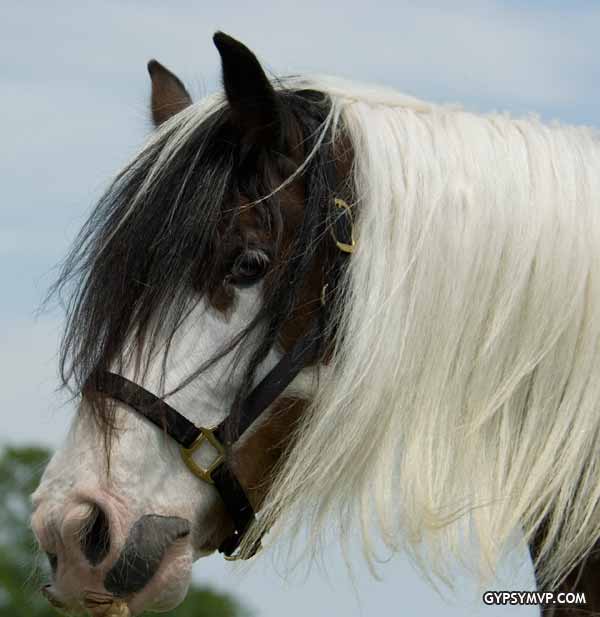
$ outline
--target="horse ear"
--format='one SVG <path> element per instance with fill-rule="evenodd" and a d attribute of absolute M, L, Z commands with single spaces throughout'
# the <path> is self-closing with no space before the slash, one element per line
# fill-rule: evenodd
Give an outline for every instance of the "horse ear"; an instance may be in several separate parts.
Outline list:
<path fill-rule="evenodd" d="M 212 39 L 221 57 L 223 83 L 228 102 L 233 113 L 234 122 L 242 134 L 242 139 L 248 143 L 256 143 L 267 146 L 277 146 L 281 136 L 281 123 L 279 103 L 276 93 L 255 55 L 244 44 L 221 32 L 216 32 Z"/>
<path fill-rule="evenodd" d="M 154 125 L 157 127 L 167 120 L 187 107 L 192 103 L 192 99 L 180 79 L 156 60 L 152 59 L 147 66 L 151 79 L 152 84 L 151 99 L 151 112 Z"/>

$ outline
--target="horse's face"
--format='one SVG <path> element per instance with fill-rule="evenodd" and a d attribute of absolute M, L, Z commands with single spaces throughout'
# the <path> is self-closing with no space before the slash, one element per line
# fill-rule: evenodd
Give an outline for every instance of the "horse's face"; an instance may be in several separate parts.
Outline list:
<path fill-rule="evenodd" d="M 182 600 L 187 589 L 193 560 L 214 551 L 231 529 L 231 523 L 215 490 L 192 475 L 183 462 L 176 444 L 147 421 L 121 404 L 114 406 L 115 429 L 111 450 L 110 469 L 107 468 L 101 431 L 94 420 L 90 401 L 84 397 L 65 444 L 53 457 L 34 496 L 33 527 L 42 549 L 48 554 L 54 570 L 54 586 L 46 591 L 63 604 L 90 592 L 126 597 L 133 612 L 148 606 L 167 609 Z M 187 367 L 200 365 L 252 319 L 261 291 L 252 288 L 236 292 L 236 307 L 226 319 L 218 310 L 201 301 L 177 333 L 168 357 L 167 383 L 172 384 L 188 377 Z M 233 400 L 242 377 L 242 371 L 226 372 L 226 358 L 209 368 L 194 384 L 169 399 L 171 404 L 198 426 L 214 427 L 222 420 Z M 243 465 L 240 481 L 244 482 L 251 498 L 256 496 L 264 470 Z M 155 392 L 160 392 L 160 367 L 157 361 L 146 374 L 143 387 Z M 198 462 L 209 462 L 215 455 L 208 447 Z M 237 468 L 238 457 L 232 453 Z M 240 442 L 238 456 L 244 448 Z"/>
<path fill-rule="evenodd" d="M 301 113 L 286 106 L 285 97 L 275 92 L 251 52 L 231 38 L 215 38 L 221 56 L 227 103 L 199 120 L 182 82 L 157 63 L 151 62 L 153 120 L 157 126 L 168 120 L 137 160 L 120 176 L 74 252 L 63 281 L 72 280 L 77 267 L 85 270 L 69 316 L 63 367 L 79 387 L 91 370 L 98 367 L 118 372 L 160 396 L 197 426 L 213 427 L 220 422 L 306 328 L 323 286 L 318 252 L 308 258 L 294 238 L 305 217 L 305 181 L 302 175 L 257 205 L 248 205 L 276 188 L 297 169 L 306 153 Z M 193 476 L 182 461 L 178 447 L 167 435 L 122 404 L 85 394 L 64 446 L 53 457 L 34 496 L 33 529 L 53 569 L 53 584 L 45 590 L 50 601 L 68 610 L 98 604 L 98 615 L 113 599 L 123 599 L 134 614 L 146 609 L 167 610 L 180 602 L 187 591 L 193 560 L 214 551 L 233 528 L 215 488 Z M 311 396 L 314 369 L 309 369 L 227 453 L 230 464 L 255 508 L 260 506 L 273 470 L 288 443 L 295 422 Z M 208 447 L 196 454 L 202 463 L 210 462 L 215 453 Z M 301 276 L 293 281 L 288 264 L 293 258 Z M 282 280 L 289 281 L 290 292 L 281 293 Z M 304 223 L 309 236 L 320 232 Z"/>

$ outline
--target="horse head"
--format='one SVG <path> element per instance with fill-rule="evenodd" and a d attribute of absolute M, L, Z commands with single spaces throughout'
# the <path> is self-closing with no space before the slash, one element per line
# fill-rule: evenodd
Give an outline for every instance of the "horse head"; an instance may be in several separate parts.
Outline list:
<path fill-rule="evenodd" d="M 34 495 L 33 530 L 52 567 L 53 583 L 43 591 L 52 603 L 66 610 L 82 607 L 95 610 L 123 601 L 134 614 L 145 609 L 168 610 L 185 597 L 193 561 L 220 549 L 228 556 L 237 548 L 265 496 L 283 453 L 293 444 L 296 424 L 312 397 L 319 372 L 332 352 L 335 325 L 327 306 L 338 300 L 335 290 L 343 268 L 336 255 L 341 252 L 329 230 L 348 214 L 348 205 L 335 215 L 335 196 L 349 190 L 344 181 L 351 163 L 348 152 L 333 149 L 331 108 L 325 94 L 302 87 L 273 86 L 251 51 L 229 36 L 218 32 L 213 39 L 221 57 L 224 92 L 194 105 L 182 81 L 155 60 L 147 64 L 152 83 L 151 112 L 156 130 L 141 152 L 121 171 L 90 217 L 63 268 L 56 288 L 69 293 L 68 320 L 61 355 L 62 380 L 80 394 L 79 408 L 64 446 L 53 456 Z"/>
<path fill-rule="evenodd" d="M 264 533 L 312 529 L 306 552 L 316 552 L 331 520 L 344 541 L 358 527 L 367 559 L 376 561 L 372 529 L 390 551 L 408 549 L 425 571 L 449 580 L 447 555 L 461 555 L 486 577 L 520 528 L 533 549 L 538 580 L 556 586 L 588 556 L 600 536 L 598 373 L 600 368 L 599 255 L 600 146 L 595 131 L 494 114 L 484 115 L 425 102 L 387 90 L 322 77 L 269 80 L 254 55 L 240 43 L 219 32 L 214 40 L 221 57 L 224 92 L 193 104 L 183 83 L 159 63 L 151 61 L 153 135 L 117 176 L 94 210 L 64 264 L 54 291 L 66 297 L 67 323 L 61 351 L 61 378 L 82 399 L 65 443 L 51 461 L 34 496 L 33 528 L 53 570 L 53 584 L 44 591 L 52 602 L 67 609 L 167 610 L 184 598 L 194 559 L 218 550 L 228 557 L 249 557 L 259 550 Z M 474 534 L 480 542 L 475 552 L 464 539 Z"/>

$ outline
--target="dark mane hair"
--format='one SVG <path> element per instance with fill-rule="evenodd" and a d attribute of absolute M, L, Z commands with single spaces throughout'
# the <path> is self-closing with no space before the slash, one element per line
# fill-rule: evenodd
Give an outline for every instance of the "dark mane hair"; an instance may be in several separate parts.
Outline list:
<path fill-rule="evenodd" d="M 223 246 L 234 239 L 240 219 L 235 197 L 243 194 L 255 202 L 258 217 L 281 243 L 282 214 L 279 194 L 272 178 L 283 154 L 241 143 L 227 105 L 218 105 L 199 121 L 197 108 L 191 107 L 163 126 L 136 158 L 121 171 L 100 200 L 76 240 L 51 291 L 65 301 L 67 321 L 60 352 L 60 374 L 64 385 L 79 393 L 92 371 L 122 365 L 133 347 L 148 359 L 159 343 L 169 347 L 174 333 L 199 297 L 221 283 L 228 267 Z M 280 89 L 276 92 L 281 102 L 284 142 L 295 129 L 302 135 L 304 153 L 313 153 L 299 173 L 306 189 L 302 220 L 285 258 L 270 274 L 271 282 L 265 290 L 262 307 L 250 325 L 232 338 L 219 357 L 239 346 L 249 334 L 260 327 L 259 343 L 254 350 L 237 397 L 238 403 L 252 386 L 257 367 L 278 340 L 282 324 L 291 317 L 301 285 L 314 260 L 320 238 L 328 224 L 328 204 L 334 190 L 324 172 L 325 162 L 334 155 L 328 125 L 330 102 L 326 95 L 317 91 Z M 113 415 L 103 401 L 94 401 L 95 416 L 109 435 Z M 211 358 L 184 381 L 189 383 L 217 358 Z"/>

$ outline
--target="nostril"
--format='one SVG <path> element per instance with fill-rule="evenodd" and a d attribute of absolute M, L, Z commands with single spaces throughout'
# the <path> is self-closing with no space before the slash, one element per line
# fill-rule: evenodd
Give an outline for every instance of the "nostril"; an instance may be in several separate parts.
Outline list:
<path fill-rule="evenodd" d="M 118 559 L 107 574 L 104 581 L 105 589 L 118 598 L 123 598 L 140 591 L 147 585 L 159 568 L 167 550 L 178 541 L 190 535 L 190 522 L 180 517 L 154 514 L 148 514 L 143 516 L 135 522 L 129 531 L 127 539 Z"/>
<path fill-rule="evenodd" d="M 110 531 L 109 522 L 107 517 L 103 510 L 96 505 L 92 505 L 90 514 L 82 531 L 80 543 L 84 555 L 91 565 L 95 566 L 101 563 L 106 557 L 110 550 Z"/>

